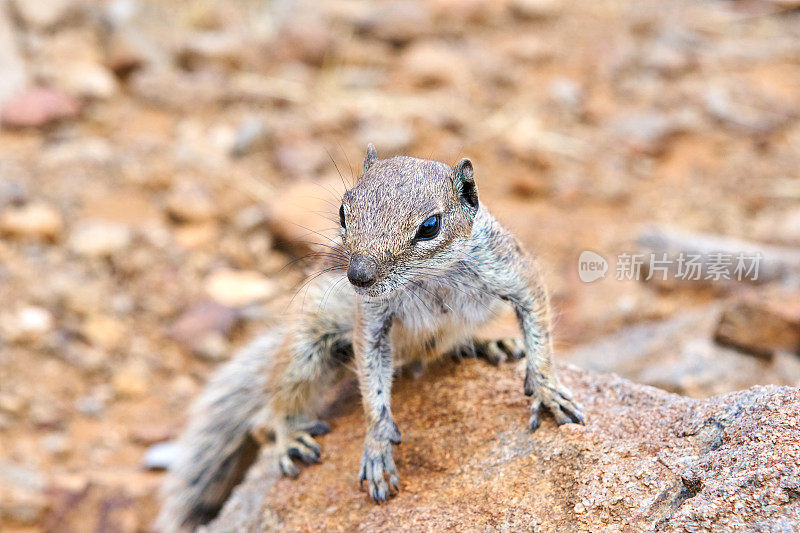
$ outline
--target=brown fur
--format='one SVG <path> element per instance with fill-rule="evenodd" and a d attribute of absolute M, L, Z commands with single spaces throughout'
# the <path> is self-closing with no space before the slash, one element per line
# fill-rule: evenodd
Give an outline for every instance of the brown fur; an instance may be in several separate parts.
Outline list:
<path fill-rule="evenodd" d="M 201 399 L 181 443 L 182 454 L 168 477 L 159 525 L 165 532 L 191 528 L 209 518 L 208 508 L 219 508 L 231 489 L 212 491 L 205 479 L 225 477 L 220 465 L 236 463 L 230 457 L 251 436 L 263 443 L 266 435 L 274 435 L 280 470 L 289 477 L 299 475 L 295 460 L 311 464 L 319 459 L 319 449 L 312 436 L 325 426 L 313 420 L 320 398 L 354 365 L 357 371 L 367 425 L 360 475 L 374 501 L 383 502 L 399 487 L 399 475 L 393 460 L 393 445 L 400 442 L 401 434 L 391 415 L 391 387 L 395 368 L 407 362 L 432 360 L 454 352 L 480 354 L 492 362 L 526 356 L 525 393 L 533 397 L 529 427 L 536 430 L 542 410 L 549 410 L 559 424 L 584 421 L 579 408 L 554 374 L 548 298 L 536 265 L 516 239 L 479 204 L 470 161 L 465 159 L 452 168 L 439 162 L 403 157 L 380 160 L 370 144 L 364 164 L 364 173 L 342 199 L 344 225 L 341 229 L 341 242 L 331 252 L 334 270 L 319 277 L 309 291 L 306 304 L 285 330 L 266 334 L 234 358 L 211 384 Z M 473 331 L 492 318 L 503 304 L 510 304 L 518 316 L 523 341 L 474 341 Z M 351 285 L 341 282 L 350 262 L 359 255 L 366 262 L 370 284 Z M 434 214 L 441 217 L 439 234 L 425 241 L 415 238 L 422 222 Z M 235 397 L 237 401 L 209 401 Z M 231 407 L 226 413 L 216 405 Z"/>

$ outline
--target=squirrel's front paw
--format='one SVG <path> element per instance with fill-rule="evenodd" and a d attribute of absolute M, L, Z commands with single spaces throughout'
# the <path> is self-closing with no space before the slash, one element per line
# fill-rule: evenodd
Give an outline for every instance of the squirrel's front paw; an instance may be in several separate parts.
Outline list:
<path fill-rule="evenodd" d="M 585 420 L 580 407 L 575 403 L 569 390 L 554 379 L 535 379 L 536 373 L 529 370 L 526 374 L 524 389 L 526 395 L 534 396 L 531 408 L 531 416 L 529 420 L 529 427 L 533 432 L 541 425 L 541 414 L 544 408 L 550 411 L 558 425 L 569 423 L 584 424 Z"/>
<path fill-rule="evenodd" d="M 362 485 L 366 481 L 370 497 L 378 504 L 386 501 L 391 494 L 390 487 L 396 493 L 399 489 L 399 476 L 393 458 L 393 444 L 387 440 L 381 441 L 368 437 L 365 443 L 360 468 L 360 481 Z"/>

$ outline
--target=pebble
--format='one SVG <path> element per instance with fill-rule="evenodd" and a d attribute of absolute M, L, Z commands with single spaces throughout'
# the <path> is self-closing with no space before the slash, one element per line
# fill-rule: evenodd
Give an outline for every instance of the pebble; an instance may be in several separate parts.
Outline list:
<path fill-rule="evenodd" d="M 569 114 L 577 116 L 582 113 L 585 100 L 585 92 L 581 84 L 574 80 L 566 78 L 557 78 L 551 82 L 549 89 L 551 99 L 562 109 Z"/>
<path fill-rule="evenodd" d="M 0 233 L 22 238 L 35 238 L 49 240 L 55 240 L 60 236 L 63 230 L 63 221 L 60 213 L 50 205 L 43 203 L 30 203 L 22 206 L 13 206 L 4 210 L 0 216 Z"/>
<path fill-rule="evenodd" d="M 240 316 L 236 309 L 213 301 L 205 301 L 193 305 L 183 312 L 170 329 L 170 337 L 187 349 L 194 350 L 198 341 L 210 333 L 226 336 L 230 333 L 239 320 Z"/>
<path fill-rule="evenodd" d="M 196 355 L 204 359 L 211 361 L 221 361 L 227 358 L 230 353 L 230 346 L 227 340 L 222 334 L 215 332 L 211 332 L 206 334 L 194 343 L 193 350 Z"/>
<path fill-rule="evenodd" d="M 252 153 L 261 148 L 265 147 L 271 138 L 271 131 L 262 120 L 257 117 L 251 116 L 244 119 L 236 130 L 232 146 L 230 152 L 233 157 L 241 157 Z"/>
<path fill-rule="evenodd" d="M 133 399 L 144 396 L 150 388 L 150 381 L 148 373 L 143 364 L 139 364 L 131 363 L 116 372 L 111 380 L 116 396 Z"/>
<path fill-rule="evenodd" d="M 175 437 L 176 429 L 175 424 L 157 424 L 152 423 L 136 427 L 132 429 L 129 435 L 129 440 L 137 444 L 145 445 L 149 446 Z"/>
<path fill-rule="evenodd" d="M 53 318 L 51 314 L 48 310 L 41 307 L 33 306 L 24 306 L 15 313 L 0 317 L 0 333 L 9 340 L 13 342 L 27 342 L 41 337 L 52 329 L 53 325 Z"/>
<path fill-rule="evenodd" d="M 465 79 L 465 74 L 468 70 L 464 62 L 464 55 L 448 44 L 434 41 L 425 41 L 411 46 L 404 55 L 402 62 L 408 76 L 418 86 L 425 87 L 447 85 L 460 85 Z"/>
<path fill-rule="evenodd" d="M 668 141 L 674 134 L 678 133 L 679 129 L 673 121 L 666 115 L 654 112 L 646 112 L 642 113 L 619 117 L 612 126 L 613 131 L 624 140 L 631 150 L 649 155 L 657 155 L 666 150 Z"/>
<path fill-rule="evenodd" d="M 238 68 L 242 62 L 242 50 L 247 47 L 238 33 L 219 31 L 201 31 L 190 35 L 179 49 L 177 55 L 177 62 L 185 68 L 194 70 L 212 65 L 221 66 L 229 68 Z"/>
<path fill-rule="evenodd" d="M 404 45 L 416 39 L 433 33 L 434 25 L 431 12 L 427 4 L 423 3 L 399 2 L 393 2 L 375 9 L 361 24 L 361 31 L 378 39 L 397 45 Z"/>
<path fill-rule="evenodd" d="M 525 19 L 544 19 L 553 17 L 559 14 L 563 5 L 562 0 L 511 0 L 509 7 L 514 14 L 519 17 Z"/>
<path fill-rule="evenodd" d="M 72 16 L 77 15 L 80 7 L 77 1 L 71 0 L 24 0 L 14 2 L 15 8 L 23 23 L 26 27 L 40 31 L 46 31 L 51 30 L 55 27 L 64 22 Z"/>
<path fill-rule="evenodd" d="M 91 99 L 108 99 L 115 95 L 119 89 L 118 83 L 112 71 L 103 65 L 90 62 L 79 62 L 72 64 L 65 65 L 56 78 L 59 86 L 74 95 Z"/>
<path fill-rule="evenodd" d="M 0 115 L 0 123 L 5 126 L 15 128 L 38 128 L 47 126 L 62 120 L 76 117 L 80 114 L 82 106 L 79 101 L 63 92 L 53 89 L 41 87 L 33 88 L 9 98 L 4 103 Z"/>
<path fill-rule="evenodd" d="M 147 64 L 148 60 L 142 51 L 144 44 L 140 42 L 142 40 L 140 34 L 129 31 L 125 28 L 116 28 L 107 40 L 104 50 L 105 55 L 104 60 L 104 65 L 119 78 L 124 79 Z"/>
<path fill-rule="evenodd" d="M 211 299 L 222 305 L 232 307 L 238 307 L 267 300 L 274 296 L 277 292 L 277 285 L 261 273 L 254 271 L 236 270 L 227 268 L 213 272 L 204 281 L 205 292 Z"/>
<path fill-rule="evenodd" d="M 178 457 L 179 447 L 176 442 L 162 442 L 150 446 L 143 457 L 143 466 L 149 470 L 166 470 L 171 466 Z"/>
<path fill-rule="evenodd" d="M 132 232 L 127 225 L 107 220 L 93 219 L 88 219 L 78 223 L 70 234 L 68 245 L 73 252 L 86 257 L 108 257 L 127 248 L 132 241 Z"/>
<path fill-rule="evenodd" d="M 9 520 L 22 524 L 31 525 L 41 519 L 48 507 L 48 501 L 44 492 L 46 487 L 46 478 L 42 472 L 33 468 L 4 461 L 0 461 L 0 520 Z"/>
<path fill-rule="evenodd" d="M 75 407 L 80 413 L 94 417 L 102 415 L 105 409 L 105 403 L 102 399 L 92 396 L 86 396 L 76 400 Z"/>
<path fill-rule="evenodd" d="M 216 208 L 209 193 L 202 187 L 196 184 L 187 182 L 180 182 L 173 187 L 168 196 L 166 206 L 168 214 L 174 219 L 180 222 L 202 222 L 216 217 Z"/>
<path fill-rule="evenodd" d="M 17 315 L 17 326 L 23 334 L 34 335 L 40 335 L 50 330 L 53 324 L 53 318 L 50 312 L 46 309 L 34 306 L 29 306 L 21 309 Z"/>
<path fill-rule="evenodd" d="M 14 415 L 20 415 L 25 408 L 27 404 L 26 400 L 21 396 L 17 394 L 3 393 L 0 396 L 0 410 Z"/>
<path fill-rule="evenodd" d="M 271 49 L 276 55 L 279 60 L 286 62 L 301 62 L 313 66 L 322 66 L 326 58 L 335 53 L 337 42 L 330 23 L 317 14 L 300 14 L 289 18 L 284 24 L 276 37 L 270 45 Z"/>
<path fill-rule="evenodd" d="M 69 437 L 62 433 L 50 433 L 50 434 L 43 436 L 39 441 L 41 447 L 49 454 L 57 457 L 62 458 L 69 454 L 71 450 L 71 445 Z"/>
<path fill-rule="evenodd" d="M 88 342 L 95 346 L 106 349 L 113 349 L 119 347 L 124 338 L 125 331 L 122 325 L 115 319 L 109 316 L 97 315 L 88 318 L 81 328 L 81 332 Z"/>
<path fill-rule="evenodd" d="M 24 183 L 10 178 L 0 181 L 0 209 L 9 205 L 20 206 L 24 204 L 28 198 L 28 193 L 27 188 Z"/>

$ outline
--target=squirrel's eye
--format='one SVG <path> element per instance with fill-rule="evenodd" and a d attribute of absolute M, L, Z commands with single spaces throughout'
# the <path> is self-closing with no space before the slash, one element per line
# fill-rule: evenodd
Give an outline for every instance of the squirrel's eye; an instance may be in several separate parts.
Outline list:
<path fill-rule="evenodd" d="M 434 215 L 425 220 L 420 226 L 414 239 L 416 241 L 432 239 L 437 236 L 440 230 L 440 215 Z"/>
<path fill-rule="evenodd" d="M 342 228 L 345 228 L 345 216 L 344 209 L 343 205 L 341 205 L 339 211 L 340 223 Z"/>

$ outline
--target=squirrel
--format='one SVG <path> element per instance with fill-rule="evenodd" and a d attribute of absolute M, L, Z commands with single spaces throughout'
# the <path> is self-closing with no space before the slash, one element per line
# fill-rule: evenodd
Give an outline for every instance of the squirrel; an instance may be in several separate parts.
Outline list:
<path fill-rule="evenodd" d="M 429 362 L 451 354 L 479 355 L 493 362 L 525 358 L 524 394 L 533 397 L 528 425 L 533 432 L 539 427 L 543 410 L 549 410 L 557 424 L 584 423 L 584 417 L 569 390 L 560 383 L 554 369 L 548 296 L 536 263 L 510 232 L 498 223 L 479 200 L 471 161 L 464 158 L 452 168 L 444 163 L 404 156 L 379 159 L 373 144 L 368 145 L 362 174 L 343 196 L 339 211 L 340 239 L 323 254 L 328 262 L 308 290 L 302 310 L 285 324 L 258 337 L 218 370 L 192 409 L 188 426 L 178 443 L 178 453 L 162 487 L 163 505 L 156 526 L 166 532 L 192 530 L 214 518 L 256 457 L 261 446 L 273 438 L 281 474 L 294 478 L 300 473 L 294 460 L 311 465 L 320 460 L 320 448 L 313 438 L 328 432 L 331 427 L 314 417 L 325 394 L 355 366 L 365 414 L 366 433 L 358 478 L 376 503 L 384 502 L 399 490 L 399 476 L 393 457 L 393 446 L 401 443 L 401 433 L 392 416 L 391 389 L 395 369 L 412 362 Z M 481 340 L 474 338 L 476 328 L 496 316 L 505 304 L 514 309 L 523 339 Z M 344 272 L 349 283 L 340 284 Z"/>

